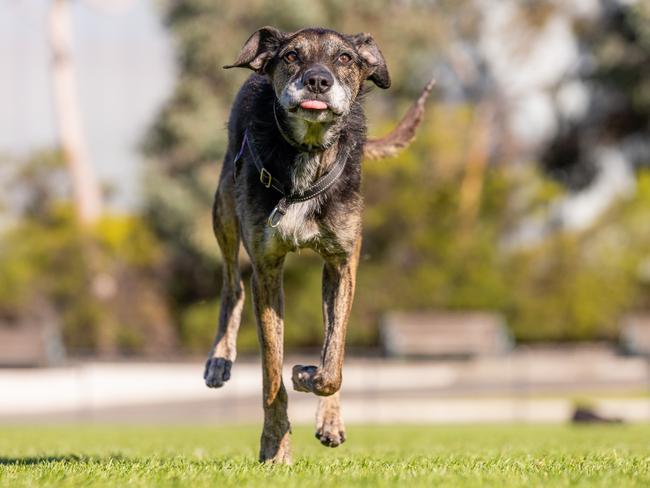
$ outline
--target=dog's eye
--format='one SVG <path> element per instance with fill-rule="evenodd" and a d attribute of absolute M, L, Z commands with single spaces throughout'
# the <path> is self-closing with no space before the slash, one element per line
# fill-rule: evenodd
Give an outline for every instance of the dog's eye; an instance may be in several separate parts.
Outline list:
<path fill-rule="evenodd" d="M 298 60 L 298 56 L 296 52 L 294 51 L 288 51 L 284 56 L 284 60 L 289 63 L 292 63 Z"/>
<path fill-rule="evenodd" d="M 352 58 L 350 54 L 346 53 L 343 53 L 339 55 L 338 60 L 341 64 L 346 65 L 351 62 Z"/>

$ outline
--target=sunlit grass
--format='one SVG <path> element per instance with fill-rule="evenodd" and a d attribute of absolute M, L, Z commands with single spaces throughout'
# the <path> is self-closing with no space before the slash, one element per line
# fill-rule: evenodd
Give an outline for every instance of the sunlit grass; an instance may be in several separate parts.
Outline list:
<path fill-rule="evenodd" d="M 260 466 L 256 461 L 259 427 L 206 428 L 202 427 L 98 427 L 0 428 L 0 486 L 281 486 L 285 487 L 364 486 L 598 486 L 606 487 L 650 486 L 650 426 L 509 426 L 411 427 L 350 427 L 348 443 L 337 449 L 324 448 L 314 439 L 310 428 L 294 428 L 294 464 L 290 467 Z"/>

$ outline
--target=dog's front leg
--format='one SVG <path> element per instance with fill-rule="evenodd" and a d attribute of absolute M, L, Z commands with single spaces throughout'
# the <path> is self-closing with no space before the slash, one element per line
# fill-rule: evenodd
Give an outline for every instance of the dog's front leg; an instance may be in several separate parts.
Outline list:
<path fill-rule="evenodd" d="M 282 380 L 283 346 L 283 305 L 282 272 L 283 257 L 279 259 L 266 259 L 262 262 L 257 261 L 254 266 L 253 281 L 253 293 L 263 365 L 263 391 L 264 425 L 261 438 L 260 457 L 261 462 L 290 464 L 291 460 L 290 449 L 290 425 L 287 413 L 287 393 Z"/>
<path fill-rule="evenodd" d="M 342 380 L 342 367 L 347 326 L 354 295 L 356 274 L 361 241 L 359 237 L 352 251 L 347 256 L 326 257 L 323 273 L 323 313 L 325 328 L 325 338 L 321 355 L 321 363 L 319 367 L 298 365 L 294 366 L 292 378 L 295 391 L 312 392 L 320 396 L 327 396 L 336 393 L 340 388 Z"/>
<path fill-rule="evenodd" d="M 215 199 L 213 210 L 213 228 L 222 253 L 223 261 L 223 276 L 220 305 L 220 313 L 217 334 L 204 370 L 204 379 L 208 387 L 215 388 L 221 387 L 230 379 L 231 369 L 236 357 L 236 343 L 244 301 L 244 289 L 240 273 L 238 259 L 240 244 L 239 222 L 235 210 L 234 192 L 232 178 L 225 177 L 221 180 Z"/>

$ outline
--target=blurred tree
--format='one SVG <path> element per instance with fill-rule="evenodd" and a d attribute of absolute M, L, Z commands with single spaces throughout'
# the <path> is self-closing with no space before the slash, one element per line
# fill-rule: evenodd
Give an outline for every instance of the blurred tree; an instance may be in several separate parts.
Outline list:
<path fill-rule="evenodd" d="M 53 0 L 50 12 L 50 41 L 52 53 L 52 78 L 55 113 L 59 134 L 60 144 L 72 184 L 76 213 L 81 224 L 88 225 L 96 223 L 101 216 L 103 204 L 100 187 L 85 143 L 78 100 L 78 92 L 75 75 L 74 60 L 72 53 L 73 43 L 70 16 L 70 0 Z"/>
<path fill-rule="evenodd" d="M 139 217 L 105 215 L 90 229 L 79 222 L 74 207 L 70 202 L 70 184 L 61 152 L 43 151 L 24 161 L 11 161 L 12 172 L 7 177 L 2 194 L 13 219 L 0 234 L 0 314 L 18 319 L 34 312 L 34 308 L 42 306 L 52 307 L 62 319 L 65 344 L 71 353 L 97 353 L 108 355 L 135 353 L 155 355 L 167 354 L 177 348 L 176 336 L 160 286 L 160 248 L 147 226 Z M 96 266 L 88 266 L 86 258 L 90 238 Z"/>
<path fill-rule="evenodd" d="M 165 19 L 177 41 L 180 75 L 177 88 L 148 135 L 144 148 L 150 160 L 147 187 L 146 219 L 164 245 L 169 272 L 166 284 L 185 346 L 203 354 L 212 339 L 217 316 L 218 249 L 211 232 L 210 208 L 226 143 L 225 124 L 232 99 L 248 73 L 225 72 L 220 67 L 231 61 L 248 35 L 261 26 L 271 24 L 288 31 L 311 25 L 323 25 L 345 32 L 372 31 L 387 58 L 394 81 L 393 89 L 378 96 L 371 94 L 367 106 L 372 132 L 385 131 L 426 81 L 433 66 L 439 66 L 446 98 L 427 117 L 427 122 L 413 148 L 396 158 L 366 165 L 364 188 L 366 202 L 363 257 L 349 337 L 352 345 L 376 344 L 378 319 L 383 312 L 396 308 L 487 308 L 505 312 L 518 338 L 528 340 L 567 340 L 614 336 L 617 314 L 635 303 L 637 288 L 635 267 L 647 257 L 648 237 L 633 225 L 650 212 L 645 196 L 621 204 L 617 210 L 627 216 L 614 227 L 611 216 L 606 216 L 587 233 L 551 233 L 538 244 L 515 250 L 503 239 L 513 229 L 534 218 L 550 216 L 550 203 L 565 191 L 536 170 L 535 161 L 512 157 L 514 144 L 504 127 L 501 101 L 483 62 L 473 48 L 481 29 L 481 9 L 476 2 L 327 1 L 308 6 L 292 0 L 248 0 L 239 2 L 180 0 L 164 2 Z M 287 325 L 285 338 L 293 346 L 316 346 L 321 338 L 320 264 L 311 252 L 289 258 L 285 275 Z M 625 34 L 619 63 L 630 63 L 621 79 L 630 83 L 630 92 L 600 60 L 589 78 L 595 85 L 611 83 L 611 93 L 635 98 L 631 122 L 649 114 L 643 100 L 648 49 Z M 523 13 L 532 27 L 542 25 L 555 7 L 549 2 L 540 2 Z M 636 33 L 647 30 L 646 13 L 625 7 Z M 597 52 L 603 47 L 595 29 L 576 30 L 585 35 L 585 49 Z M 244 349 L 255 347 L 255 328 L 243 326 L 239 340 Z M 634 246 L 616 245 L 608 230 L 615 228 L 614 235 L 631 235 Z M 555 160 L 566 164 L 580 159 L 580 154 L 569 152 Z M 252 323 L 250 308 L 246 306 L 244 323 Z M 608 28 L 611 39 L 621 35 Z M 544 158 L 552 172 L 555 164 Z M 648 130 L 640 123 L 635 130 Z"/>
<path fill-rule="evenodd" d="M 583 21 L 574 27 L 582 48 L 589 57 L 579 73 L 578 80 L 588 87 L 590 95 L 589 107 L 579 119 L 562 121 L 557 135 L 542 154 L 542 161 L 555 177 L 574 188 L 580 188 L 589 184 L 599 171 L 595 159 L 594 149 L 605 146 L 615 146 L 633 166 L 650 165 L 650 68 L 650 1 L 633 2 L 601 2 L 602 15 L 591 21 Z"/>
<path fill-rule="evenodd" d="M 175 334 L 151 273 L 154 267 L 155 243 L 137 219 L 104 215 L 103 195 L 86 146 L 78 99 L 73 52 L 73 37 L 70 12 L 71 0 L 52 0 L 49 15 L 53 100 L 61 150 L 54 155 L 36 154 L 33 159 L 21 165 L 14 182 L 18 187 L 27 191 L 23 212 L 17 214 L 22 220 L 3 237 L 2 255 L 12 263 L 3 272 L 0 278 L 12 292 L 2 297 L 21 310 L 33 305 L 41 295 L 48 298 L 63 316 L 64 334 L 67 345 L 76 351 L 85 350 L 107 354 L 134 351 L 156 353 L 169 351 L 175 343 Z M 49 177 L 60 177 L 62 167 L 52 163 L 64 161 L 75 211 L 70 212 L 64 195 L 54 198 Z"/>

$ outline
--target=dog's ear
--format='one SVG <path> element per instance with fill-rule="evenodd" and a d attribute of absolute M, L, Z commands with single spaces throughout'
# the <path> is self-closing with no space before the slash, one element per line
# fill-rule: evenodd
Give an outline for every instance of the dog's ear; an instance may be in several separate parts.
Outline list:
<path fill-rule="evenodd" d="M 379 87 L 385 89 L 390 87 L 391 82 L 387 66 L 384 58 L 376 43 L 371 35 L 367 33 L 361 33 L 352 36 L 352 41 L 368 70 L 368 74 L 367 79 L 371 80 Z"/>
<path fill-rule="evenodd" d="M 233 64 L 223 66 L 224 69 L 239 67 L 248 68 L 260 74 L 264 73 L 267 62 L 274 57 L 282 42 L 288 35 L 279 30 L 274 27 L 266 26 L 253 33 L 243 46 L 236 60 Z"/>

